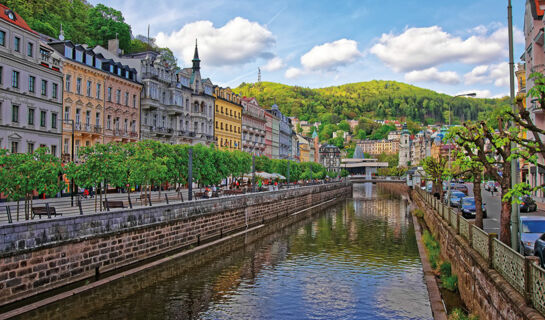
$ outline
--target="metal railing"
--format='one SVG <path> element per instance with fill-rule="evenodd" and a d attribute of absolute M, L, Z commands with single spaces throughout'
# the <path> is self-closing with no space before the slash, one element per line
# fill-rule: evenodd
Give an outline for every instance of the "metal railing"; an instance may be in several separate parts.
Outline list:
<path fill-rule="evenodd" d="M 453 211 L 448 208 L 444 208 L 443 204 L 431 194 L 420 189 L 416 189 L 419 194 L 429 206 L 433 208 L 438 217 L 444 221 L 458 234 L 486 261 L 489 267 L 495 270 L 519 293 L 524 297 L 529 304 L 535 308 L 543 315 L 545 315 L 545 270 L 538 265 L 539 261 L 537 257 L 529 256 L 523 256 L 497 239 L 497 234 L 493 233 L 488 233 Z"/>

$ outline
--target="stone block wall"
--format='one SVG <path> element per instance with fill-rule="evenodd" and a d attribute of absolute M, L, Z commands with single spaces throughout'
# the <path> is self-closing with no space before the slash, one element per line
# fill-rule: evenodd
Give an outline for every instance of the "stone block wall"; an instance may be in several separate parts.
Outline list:
<path fill-rule="evenodd" d="M 342 199 L 351 196 L 351 184 L 334 183 L 273 192 L 269 192 L 151 207 L 80 216 L 76 216 L 39 221 L 23 222 L 0 227 L 0 305 L 12 302 L 93 276 L 97 273 L 109 271 L 180 248 L 218 237 L 224 234 L 269 221 L 332 199 Z"/>

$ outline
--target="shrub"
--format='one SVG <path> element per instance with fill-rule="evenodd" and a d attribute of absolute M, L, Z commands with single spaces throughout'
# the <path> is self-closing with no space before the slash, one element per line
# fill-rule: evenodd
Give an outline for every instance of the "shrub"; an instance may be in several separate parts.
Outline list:
<path fill-rule="evenodd" d="M 441 275 L 448 277 L 450 277 L 452 274 L 451 267 L 451 263 L 447 261 L 448 262 L 445 262 L 441 263 L 440 267 L 440 271 Z"/>
<path fill-rule="evenodd" d="M 457 281 L 458 279 L 456 275 L 447 276 L 443 275 L 441 277 L 442 286 L 446 289 L 453 292 L 457 290 Z"/>
<path fill-rule="evenodd" d="M 424 212 L 420 209 L 415 209 L 413 212 L 414 215 L 418 218 L 423 218 L 424 216 Z"/>
<path fill-rule="evenodd" d="M 468 315 L 460 309 L 459 308 L 455 308 L 448 317 L 449 320 L 478 320 L 478 317 L 473 315 Z"/>
<path fill-rule="evenodd" d="M 440 261 L 440 248 L 439 244 L 427 230 L 425 230 L 422 237 L 422 240 L 426 248 L 426 250 L 428 254 L 428 258 L 432 269 L 436 270 Z"/>

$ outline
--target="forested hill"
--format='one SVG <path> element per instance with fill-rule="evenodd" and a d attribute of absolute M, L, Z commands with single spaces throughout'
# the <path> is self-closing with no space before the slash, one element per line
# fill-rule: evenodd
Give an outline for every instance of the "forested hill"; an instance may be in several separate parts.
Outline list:
<path fill-rule="evenodd" d="M 496 107 L 507 104 L 507 99 L 492 99 L 456 98 L 430 90 L 394 81 L 375 81 L 355 83 L 338 86 L 317 89 L 313 89 L 270 82 L 252 83 L 243 83 L 233 91 L 245 96 L 256 97 L 261 105 L 270 106 L 275 103 L 279 106 L 282 112 L 290 116 L 295 116 L 302 120 L 336 123 L 330 119 L 338 116 L 342 119 L 358 119 L 362 117 L 374 119 L 399 119 L 405 117 L 414 121 L 428 124 L 435 123 L 444 123 L 448 116 L 448 103 L 452 106 L 453 118 L 461 121 L 483 119 Z"/>

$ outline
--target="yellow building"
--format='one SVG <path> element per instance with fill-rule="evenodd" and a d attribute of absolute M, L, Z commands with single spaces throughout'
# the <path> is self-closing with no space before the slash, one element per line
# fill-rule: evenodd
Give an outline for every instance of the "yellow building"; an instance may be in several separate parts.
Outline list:
<path fill-rule="evenodd" d="M 241 150 L 241 138 L 242 116 L 242 112 L 241 97 L 236 94 L 229 88 L 223 88 L 215 86 L 214 90 L 215 104 L 215 124 L 214 137 L 216 145 L 222 149 L 231 150 Z"/>
<path fill-rule="evenodd" d="M 310 147 L 310 142 L 303 136 L 299 134 L 297 134 L 299 149 L 300 158 L 300 162 L 307 162 L 311 161 L 311 157 L 310 152 L 311 148 Z"/>

